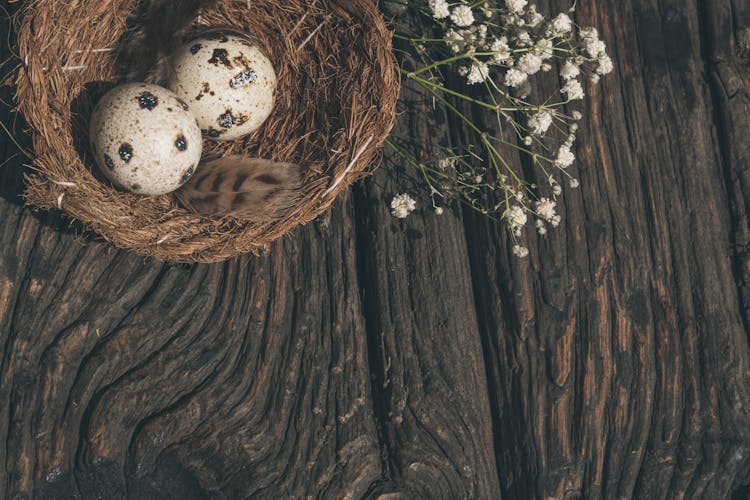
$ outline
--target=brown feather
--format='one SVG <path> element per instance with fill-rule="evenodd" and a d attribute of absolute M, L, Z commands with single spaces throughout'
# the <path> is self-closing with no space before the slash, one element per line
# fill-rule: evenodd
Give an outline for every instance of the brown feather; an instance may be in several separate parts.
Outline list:
<path fill-rule="evenodd" d="M 302 171 L 298 165 L 257 158 L 248 158 L 240 156 L 229 156 L 202 163 L 189 181 L 175 192 L 176 197 L 185 208 L 202 215 L 219 217 L 230 216 L 250 222 L 258 223 L 269 222 L 281 218 L 292 208 L 302 195 Z"/>
<path fill-rule="evenodd" d="M 122 78 L 127 82 L 145 82 L 165 86 L 169 80 L 173 72 L 169 57 L 185 40 L 188 30 L 201 11 L 214 5 L 218 0 L 143 0 L 128 18 L 128 29 L 119 43 L 119 65 Z"/>

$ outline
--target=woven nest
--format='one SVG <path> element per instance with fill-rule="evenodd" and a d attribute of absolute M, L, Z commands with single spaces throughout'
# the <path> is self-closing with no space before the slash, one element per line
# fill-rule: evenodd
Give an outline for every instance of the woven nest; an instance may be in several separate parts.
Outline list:
<path fill-rule="evenodd" d="M 45 209 L 59 208 L 118 247 L 163 260 L 186 262 L 216 262 L 247 252 L 255 253 L 296 226 L 307 223 L 329 208 L 338 193 L 366 173 L 393 124 L 399 87 L 390 34 L 372 0 L 226 0 L 199 16 L 194 28 L 228 26 L 254 35 L 265 47 L 277 71 L 278 85 L 274 111 L 262 128 L 241 140 L 225 143 L 204 142 L 204 154 L 241 154 L 301 164 L 306 170 L 304 197 L 283 219 L 257 226 L 230 218 L 216 220 L 197 216 L 180 207 L 171 195 L 144 197 L 119 191 L 99 176 L 87 147 L 87 121 L 104 84 L 114 82 L 117 56 L 115 47 L 125 31 L 128 14 L 136 7 L 137 0 L 30 0 L 21 13 L 17 26 L 19 50 L 24 62 L 16 78 L 18 106 L 31 127 L 35 152 L 34 173 L 27 177 L 26 202 Z"/>

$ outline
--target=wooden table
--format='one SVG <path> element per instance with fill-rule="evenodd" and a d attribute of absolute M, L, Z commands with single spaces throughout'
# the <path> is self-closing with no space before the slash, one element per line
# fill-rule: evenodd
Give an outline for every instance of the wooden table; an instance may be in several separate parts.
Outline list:
<path fill-rule="evenodd" d="M 436 216 L 425 206 L 402 222 L 389 216 L 388 201 L 408 180 L 393 161 L 338 201 L 328 215 L 274 244 L 263 258 L 242 257 L 217 265 L 170 265 L 143 259 L 84 235 L 60 215 L 21 207 L 23 159 L 7 137 L 0 142 L 0 155 L 9 159 L 0 171 L 0 498 L 243 498 L 248 497 L 425 498 L 747 498 L 750 493 L 750 221 L 750 2 L 746 0 L 578 0 L 577 22 L 600 27 L 617 67 L 585 100 L 575 170 L 582 188 L 564 195 L 562 227 L 543 238 L 531 236 L 529 259 L 514 259 L 503 227 L 463 210 Z M 412 108 L 401 106 L 400 131 L 428 143 L 462 138 L 460 126 L 429 127 Z M 540 1 L 541 11 L 561 10 L 568 1 Z M 17 124 L 15 140 L 28 145 Z M 418 97 L 407 87 L 402 102 Z M 12 129 L 12 118 L 5 110 L 2 121 Z"/>

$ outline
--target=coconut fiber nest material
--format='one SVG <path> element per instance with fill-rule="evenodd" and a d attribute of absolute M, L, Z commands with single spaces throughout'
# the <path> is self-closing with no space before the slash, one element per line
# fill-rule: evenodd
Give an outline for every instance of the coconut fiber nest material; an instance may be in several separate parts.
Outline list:
<path fill-rule="evenodd" d="M 217 262 L 249 251 L 254 253 L 300 224 L 308 223 L 330 207 L 337 194 L 366 173 L 393 125 L 399 84 L 389 31 L 372 0 L 222 0 L 195 20 L 193 31 L 219 26 L 250 33 L 264 46 L 277 71 L 278 84 L 274 112 L 258 131 L 242 139 L 226 143 L 204 142 L 204 156 L 238 154 L 300 164 L 305 170 L 304 196 L 281 220 L 255 225 L 230 218 L 214 219 L 194 215 L 178 205 L 172 195 L 146 197 L 118 191 L 98 173 L 88 149 L 88 119 L 98 98 L 117 81 L 117 46 L 127 28 L 127 17 L 137 6 L 137 0 L 30 0 L 20 13 L 17 23 L 19 53 L 23 61 L 16 78 L 16 103 L 31 127 L 34 149 L 34 172 L 26 178 L 26 202 L 44 209 L 59 208 L 118 247 L 163 260 L 185 262 Z"/>

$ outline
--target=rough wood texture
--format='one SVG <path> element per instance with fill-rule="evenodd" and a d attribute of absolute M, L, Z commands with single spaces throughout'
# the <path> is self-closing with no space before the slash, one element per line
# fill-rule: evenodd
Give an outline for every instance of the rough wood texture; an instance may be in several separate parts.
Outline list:
<path fill-rule="evenodd" d="M 490 354 L 487 358 L 498 445 L 498 464 L 503 492 L 514 498 L 541 497 L 670 498 L 682 496 L 724 498 L 742 481 L 746 482 L 750 439 L 750 384 L 748 340 L 734 270 L 733 219 L 727 198 L 731 170 L 747 170 L 747 96 L 747 83 L 739 93 L 730 135 L 715 126 L 714 95 L 706 80 L 715 63 L 705 59 L 711 50 L 708 24 L 719 12 L 729 16 L 729 2 L 711 2 L 711 10 L 691 1 L 579 2 L 577 17 L 581 24 L 598 26 L 618 65 L 614 77 L 605 79 L 585 103 L 578 168 L 582 189 L 565 197 L 564 230 L 533 242 L 529 261 L 513 261 L 502 234 L 482 221 L 469 221 L 469 243 L 481 330 Z M 725 42 L 733 22 L 723 19 L 724 28 L 714 34 Z M 723 158 L 719 141 L 724 140 L 735 157 Z M 746 17 L 731 20 L 739 26 L 749 26 Z M 743 63 L 725 53 L 736 69 Z"/>
<path fill-rule="evenodd" d="M 0 173 L 0 498 L 243 498 L 247 497 L 418 498 L 746 498 L 750 493 L 750 234 L 750 119 L 750 4 L 742 0 L 578 0 L 578 23 L 599 26 L 618 67 L 586 101 L 577 157 L 581 189 L 565 194 L 563 226 L 544 238 L 531 236 L 529 260 L 515 260 L 502 228 L 470 214 L 451 210 L 438 217 L 426 207 L 402 222 L 388 215 L 389 197 L 407 182 L 395 168 L 384 169 L 338 202 L 327 217 L 295 232 L 260 258 L 242 257 L 220 265 L 170 266 L 143 260 L 82 236 L 55 213 L 33 213 L 19 204 L 21 161 L 11 141 L 0 140 L 0 154 L 10 158 Z M 402 97 L 400 129 L 428 145 L 461 140 L 465 132 L 435 115 L 424 121 L 419 95 L 407 89 Z M 566 1 L 541 2 L 542 9 L 561 10 Z M 26 146 L 28 142 L 17 123 L 14 136 Z M 13 129 L 13 119 L 4 111 L 3 123 Z"/>

